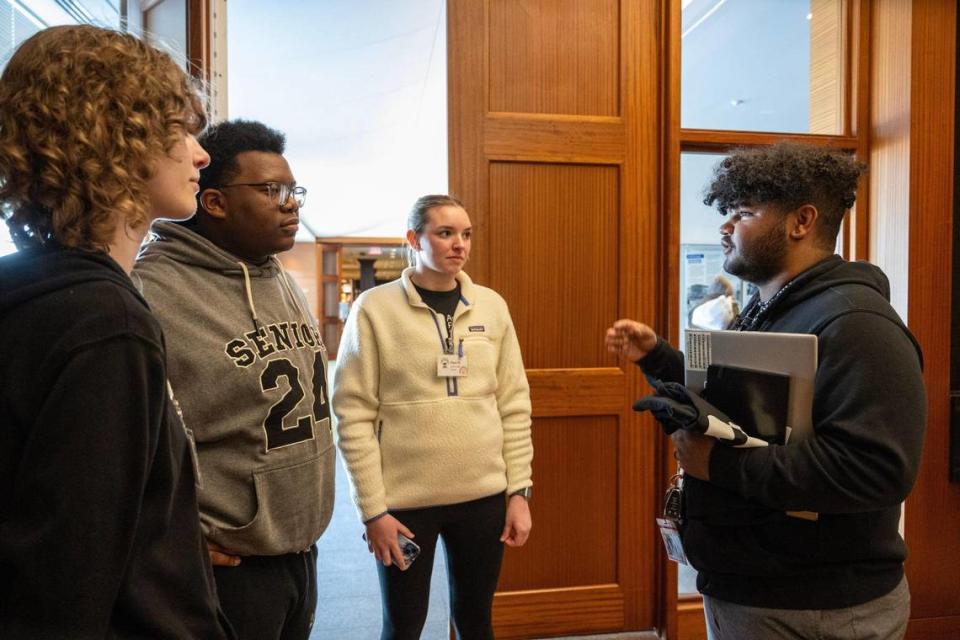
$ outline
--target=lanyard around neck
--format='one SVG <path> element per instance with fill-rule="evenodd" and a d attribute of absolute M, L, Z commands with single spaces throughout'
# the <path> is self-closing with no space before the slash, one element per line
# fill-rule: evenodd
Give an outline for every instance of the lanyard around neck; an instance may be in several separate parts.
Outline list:
<path fill-rule="evenodd" d="M 771 310 L 779 299 L 795 285 L 796 278 L 787 283 L 768 300 L 764 302 L 759 299 L 759 292 L 757 295 L 756 303 L 747 307 L 737 318 L 732 329 L 739 331 L 752 331 L 757 329 L 760 325 L 762 320 L 765 320 Z"/>

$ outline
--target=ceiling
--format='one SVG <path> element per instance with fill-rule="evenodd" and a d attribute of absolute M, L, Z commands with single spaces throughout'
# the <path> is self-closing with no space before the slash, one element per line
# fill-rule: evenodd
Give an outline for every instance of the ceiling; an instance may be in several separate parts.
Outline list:
<path fill-rule="evenodd" d="M 333 2 L 230 0 L 227 25 L 229 118 L 255 118 L 288 134 L 286 155 L 297 181 L 309 190 L 301 219 L 315 236 L 401 237 L 405 229 L 406 212 L 420 194 L 447 192 L 446 67 L 445 0 L 357 0 Z"/>

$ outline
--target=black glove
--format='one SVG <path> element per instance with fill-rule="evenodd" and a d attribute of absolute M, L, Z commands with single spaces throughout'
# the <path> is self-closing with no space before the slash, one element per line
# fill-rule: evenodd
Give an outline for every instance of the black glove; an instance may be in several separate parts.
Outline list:
<path fill-rule="evenodd" d="M 655 388 L 655 394 L 641 398 L 632 405 L 635 411 L 650 411 L 654 417 L 661 425 L 665 433 L 669 435 L 680 429 L 705 434 L 709 426 L 709 415 L 732 427 L 732 439 L 718 438 L 721 442 L 734 446 L 743 444 L 747 439 L 747 435 L 738 427 L 732 425 L 730 418 L 724 413 L 681 384 L 673 382 L 665 382 L 648 378 Z"/>

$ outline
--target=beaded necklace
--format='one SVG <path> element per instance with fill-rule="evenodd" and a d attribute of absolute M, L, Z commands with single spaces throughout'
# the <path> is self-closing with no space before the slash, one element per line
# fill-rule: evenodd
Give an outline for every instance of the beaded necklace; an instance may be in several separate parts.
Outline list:
<path fill-rule="evenodd" d="M 750 331 L 755 330 L 766 316 L 771 307 L 787 292 L 795 285 L 796 277 L 787 283 L 769 299 L 765 302 L 760 300 L 759 293 L 756 296 L 753 303 L 748 305 L 736 319 L 732 328 L 738 331 Z"/>

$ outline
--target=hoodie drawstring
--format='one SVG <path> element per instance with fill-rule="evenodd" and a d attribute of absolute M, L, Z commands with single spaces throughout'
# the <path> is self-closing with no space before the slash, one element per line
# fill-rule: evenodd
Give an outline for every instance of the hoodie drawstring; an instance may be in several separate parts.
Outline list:
<path fill-rule="evenodd" d="M 252 294 L 251 282 L 248 268 L 241 260 L 236 263 L 239 264 L 244 274 L 244 281 L 248 305 L 250 309 L 254 325 L 254 330 L 259 331 L 260 326 Z"/>
<path fill-rule="evenodd" d="M 302 320 L 309 326 L 316 326 L 312 318 L 306 310 L 302 306 L 298 297 L 290 286 L 289 277 L 282 264 L 279 260 L 274 259 L 274 263 L 278 268 L 280 274 L 278 278 L 287 295 L 291 300 Z M 244 275 L 244 282 L 247 300 L 253 321 L 255 330 L 259 331 L 261 327 L 256 310 L 252 293 L 252 289 L 250 276 L 248 268 L 244 262 L 238 261 Z"/>

